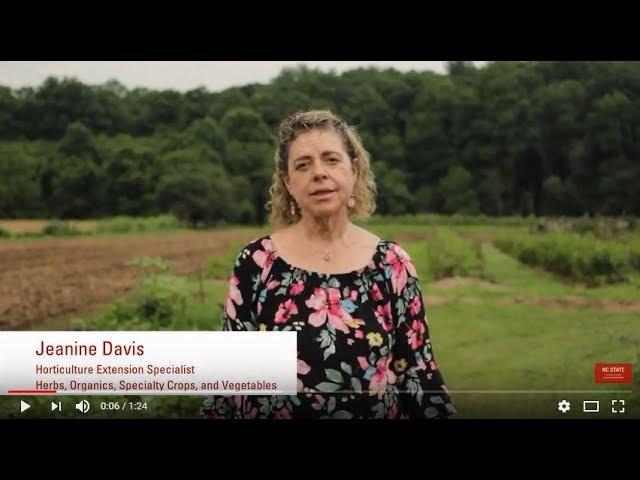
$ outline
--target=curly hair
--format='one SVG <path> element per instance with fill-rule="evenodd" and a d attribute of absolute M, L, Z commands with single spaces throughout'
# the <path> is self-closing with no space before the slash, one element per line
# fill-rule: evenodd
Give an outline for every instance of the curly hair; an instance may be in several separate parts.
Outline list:
<path fill-rule="evenodd" d="M 355 128 L 328 110 L 312 110 L 294 113 L 282 121 L 278 130 L 278 146 L 274 156 L 275 167 L 272 184 L 269 189 L 270 199 L 267 203 L 270 224 L 277 227 L 295 224 L 302 218 L 298 208 L 293 216 L 288 209 L 290 202 L 295 201 L 286 188 L 284 181 L 284 176 L 287 172 L 289 147 L 300 133 L 306 132 L 317 128 L 332 129 L 339 135 L 352 162 L 356 159 L 356 179 L 353 191 L 355 203 L 354 207 L 349 209 L 349 218 L 360 219 L 369 217 L 375 210 L 375 197 L 377 191 L 373 172 L 370 163 L 370 155 L 365 149 Z"/>

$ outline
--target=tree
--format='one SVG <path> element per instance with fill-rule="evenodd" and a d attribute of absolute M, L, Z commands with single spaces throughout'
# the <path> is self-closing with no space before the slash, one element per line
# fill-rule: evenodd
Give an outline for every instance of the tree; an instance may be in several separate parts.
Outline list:
<path fill-rule="evenodd" d="M 13 218 L 30 217 L 43 212 L 43 205 L 41 189 L 37 176 L 37 171 L 39 163 L 38 159 L 30 155 L 17 146 L 0 145 L 0 179 L 4 179 L 0 183 L 0 218 Z"/>
<path fill-rule="evenodd" d="M 477 190 L 481 212 L 491 215 L 503 215 L 505 211 L 503 197 L 506 191 L 505 182 L 500 172 L 496 169 L 481 170 L 478 175 L 479 179 Z"/>
<path fill-rule="evenodd" d="M 220 122 L 225 137 L 228 141 L 226 147 L 225 167 L 232 175 L 244 175 L 254 188 L 250 200 L 256 213 L 258 222 L 262 224 L 266 218 L 266 213 L 264 206 L 268 197 L 268 189 L 271 184 L 275 143 L 273 136 L 259 114 L 250 108 L 233 108 L 227 112 Z"/>
<path fill-rule="evenodd" d="M 153 170 L 157 161 L 155 155 L 151 152 L 137 152 L 130 148 L 124 148 L 119 150 L 105 162 L 105 178 L 109 179 L 106 188 L 106 197 L 109 201 L 110 214 L 139 215 L 150 214 L 155 208 L 155 185 L 156 177 Z"/>
<path fill-rule="evenodd" d="M 246 224 L 255 223 L 258 217 L 255 204 L 252 200 L 254 195 L 254 190 L 252 185 L 248 178 L 244 176 L 235 176 L 232 180 L 233 201 L 229 205 L 231 221 Z M 264 218 L 264 213 L 261 214 Z"/>
<path fill-rule="evenodd" d="M 422 212 L 424 213 L 441 211 L 441 202 L 437 194 L 436 188 L 428 185 L 424 185 L 415 192 L 414 199 L 414 204 L 416 212 Z"/>
<path fill-rule="evenodd" d="M 54 77 L 48 77 L 41 86 L 26 101 L 31 105 L 23 112 L 28 117 L 23 120 L 30 125 L 30 133 L 36 138 L 58 139 L 63 135 L 70 123 L 81 120 L 93 95 L 92 89 L 74 78 L 64 78 L 60 81 Z"/>
<path fill-rule="evenodd" d="M 68 156 L 74 156 L 87 158 L 99 164 L 100 158 L 96 146 L 95 139 L 92 132 L 80 122 L 75 122 L 69 125 L 64 136 L 59 143 L 58 148 L 59 153 Z"/>
<path fill-rule="evenodd" d="M 248 142 L 273 142 L 273 136 L 264 122 L 260 114 L 251 108 L 243 107 L 238 107 L 228 110 L 222 118 L 220 123 L 223 131 L 229 141 Z"/>
<path fill-rule="evenodd" d="M 447 73 L 452 76 L 459 76 L 467 74 L 471 72 L 475 71 L 475 64 L 471 61 L 448 61 L 446 67 Z"/>
<path fill-rule="evenodd" d="M 407 187 L 405 173 L 401 170 L 389 167 L 383 161 L 375 161 L 373 165 L 377 186 L 377 197 L 376 202 L 377 204 L 376 211 L 382 214 L 401 214 L 409 212 L 414 213 L 414 205 L 413 198 Z"/>
<path fill-rule="evenodd" d="M 187 105 L 183 96 L 181 93 L 173 90 L 165 90 L 158 92 L 154 91 L 147 94 L 144 98 L 146 105 L 147 121 L 157 128 L 161 126 L 170 126 L 180 129 L 185 127 L 187 119 L 186 114 Z"/>
<path fill-rule="evenodd" d="M 85 157 L 72 156 L 68 157 L 58 157 L 53 160 L 53 177 L 51 181 L 51 190 L 50 207 L 53 214 L 63 218 L 89 218 L 101 214 L 104 201 L 104 189 L 105 183 L 100 167 Z"/>
<path fill-rule="evenodd" d="M 161 180 L 157 190 L 157 196 L 160 207 L 171 212 L 178 218 L 193 228 L 202 223 L 209 224 L 225 220 L 233 220 L 233 215 L 230 211 L 229 200 L 232 196 L 231 183 L 227 174 L 222 167 L 213 165 L 197 165 L 180 169 L 164 176 Z"/>
<path fill-rule="evenodd" d="M 566 200 L 566 196 L 565 187 L 561 179 L 557 176 L 554 175 L 547 178 L 543 183 L 544 202 L 543 203 L 543 213 L 551 215 L 564 211 L 564 204 Z"/>
<path fill-rule="evenodd" d="M 406 148 L 407 152 L 406 169 L 412 173 L 409 179 L 409 187 L 416 189 L 423 185 L 431 184 L 444 176 L 452 164 L 459 163 L 457 151 L 452 141 L 454 127 L 451 106 L 455 100 L 456 93 L 452 80 L 434 75 L 424 76 L 421 88 L 409 112 L 406 130 Z"/>
<path fill-rule="evenodd" d="M 225 135 L 222 129 L 216 121 L 210 117 L 204 117 L 206 118 L 196 120 L 188 127 L 187 132 L 195 141 L 206 145 L 213 150 L 219 152 L 222 156 L 225 153 L 226 141 Z"/>
<path fill-rule="evenodd" d="M 360 67 L 340 74 L 301 67 L 284 69 L 271 83 L 246 85 L 212 93 L 201 87 L 185 93 L 138 88 L 129 90 L 115 80 L 99 86 L 86 86 L 76 79 L 48 77 L 40 86 L 15 89 L 0 86 L 0 138 L 7 142 L 28 140 L 17 147 L 18 155 L 5 165 L 4 196 L 19 194 L 13 183 L 30 191 L 28 176 L 39 186 L 41 205 L 25 203 L 24 215 L 35 215 L 52 205 L 51 215 L 65 208 L 91 216 L 107 213 L 149 211 L 149 188 L 162 177 L 178 172 L 184 164 L 196 169 L 203 165 L 223 166 L 234 190 L 245 192 L 229 204 L 242 205 L 240 217 L 263 223 L 272 171 L 276 127 L 283 118 L 297 110 L 330 108 L 356 127 L 374 160 L 386 162 L 377 181 L 382 185 L 381 211 L 456 211 L 471 208 L 489 214 L 620 214 L 640 211 L 638 160 L 640 156 L 640 62 L 560 62 L 498 61 L 477 69 L 468 61 L 449 62 L 447 74 Z M 73 193 L 57 191 L 67 184 Z M 468 175 L 462 175 L 453 167 L 461 167 Z M 76 202 L 70 195 L 86 196 Z"/>
<path fill-rule="evenodd" d="M 11 89 L 0 85 L 0 138 L 6 138 L 4 139 L 14 138 L 18 135 L 19 131 L 17 122 L 15 117 L 19 104 Z"/>
<path fill-rule="evenodd" d="M 126 107 L 124 100 L 126 93 L 126 88 L 113 79 L 102 86 L 97 86 L 92 88 L 92 93 L 89 98 L 82 114 L 78 120 L 88 127 L 92 131 L 98 133 L 105 133 L 109 135 L 113 135 L 120 132 L 128 132 L 131 128 L 133 121 L 133 117 Z"/>
<path fill-rule="evenodd" d="M 443 199 L 445 213 L 456 213 L 477 214 L 479 211 L 479 204 L 476 192 L 472 188 L 471 175 L 465 168 L 458 166 L 452 166 L 449 170 L 446 176 L 440 180 L 438 186 L 439 194 Z"/>
<path fill-rule="evenodd" d="M 211 101 L 211 105 L 207 113 L 207 115 L 214 119 L 219 121 L 225 114 L 229 110 L 234 108 L 249 107 L 249 100 L 239 87 L 233 87 L 221 92 L 213 94 Z"/>
<path fill-rule="evenodd" d="M 185 99 L 185 111 L 186 121 L 188 124 L 193 122 L 206 116 L 210 110 L 213 103 L 214 94 L 208 92 L 206 88 L 201 87 L 187 91 L 184 95 Z"/>

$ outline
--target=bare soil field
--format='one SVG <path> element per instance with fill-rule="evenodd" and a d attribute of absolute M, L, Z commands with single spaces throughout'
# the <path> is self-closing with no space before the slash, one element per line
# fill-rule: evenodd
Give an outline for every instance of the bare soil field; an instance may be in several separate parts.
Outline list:
<path fill-rule="evenodd" d="M 237 242 L 247 242 L 258 236 L 250 230 L 235 229 L 209 232 L 182 232 L 167 234 L 150 234 L 50 239 L 9 240 L 0 242 L 0 330 L 17 329 L 36 326 L 46 320 L 92 310 L 123 294 L 135 286 L 141 274 L 137 268 L 126 264 L 134 258 L 143 256 L 160 257 L 170 260 L 173 271 L 178 274 L 197 274 L 217 254 L 226 255 L 230 245 Z"/>

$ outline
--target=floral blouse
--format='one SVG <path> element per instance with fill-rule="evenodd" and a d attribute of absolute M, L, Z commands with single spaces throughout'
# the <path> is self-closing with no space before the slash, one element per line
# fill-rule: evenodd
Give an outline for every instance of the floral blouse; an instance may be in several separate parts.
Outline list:
<path fill-rule="evenodd" d="M 433 354 L 423 300 L 416 271 L 408 254 L 396 242 L 380 240 L 368 265 L 352 272 L 333 274 L 317 273 L 290 265 L 278 255 L 268 234 L 251 242 L 237 256 L 223 315 L 223 331 L 294 330 L 298 332 L 297 395 L 217 395 L 205 397 L 202 409 L 203 416 L 216 418 L 439 418 L 456 412 Z"/>

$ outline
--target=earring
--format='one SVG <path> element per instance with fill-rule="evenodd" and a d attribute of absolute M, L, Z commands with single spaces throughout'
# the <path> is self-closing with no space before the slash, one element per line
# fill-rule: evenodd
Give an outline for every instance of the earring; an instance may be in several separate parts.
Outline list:
<path fill-rule="evenodd" d="M 355 206 L 355 195 L 352 194 L 347 204 L 349 208 L 354 208 Z"/>
<path fill-rule="evenodd" d="M 292 217 L 296 215 L 296 206 L 294 202 L 290 200 L 289 205 L 289 213 Z"/>

